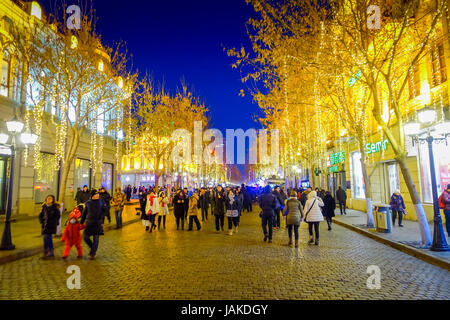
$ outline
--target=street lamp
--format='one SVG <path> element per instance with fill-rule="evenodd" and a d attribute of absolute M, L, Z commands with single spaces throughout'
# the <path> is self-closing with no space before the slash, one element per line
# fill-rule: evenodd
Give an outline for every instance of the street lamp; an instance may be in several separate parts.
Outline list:
<path fill-rule="evenodd" d="M 14 165 L 16 154 L 16 135 L 23 131 L 24 123 L 14 117 L 14 119 L 6 122 L 7 129 L 11 136 L 11 145 L 8 145 L 9 135 L 0 132 L 0 154 L 9 155 L 10 157 L 10 166 L 8 190 L 6 215 L 5 220 L 5 224 L 0 247 L 0 250 L 14 250 L 15 246 L 12 244 L 11 235 L 11 225 L 12 199 L 13 190 L 14 172 Z M 33 145 L 36 143 L 38 136 L 29 132 L 20 134 L 20 139 L 24 145 Z"/>
<path fill-rule="evenodd" d="M 435 251 L 450 251 L 450 247 L 447 244 L 443 228 L 438 201 L 437 187 L 435 170 L 433 148 L 433 142 L 435 141 L 439 143 L 445 141 L 447 144 L 447 136 L 450 135 L 450 130 L 448 130 L 448 122 L 444 122 L 438 125 L 437 131 L 435 131 L 435 135 L 443 135 L 443 137 L 434 137 L 431 133 L 429 126 L 435 121 L 437 113 L 435 109 L 428 107 L 426 107 L 418 112 L 418 119 L 420 123 L 410 123 L 405 125 L 405 134 L 412 136 L 413 141 L 424 143 L 427 142 L 428 146 L 432 188 L 434 217 L 434 226 L 433 241 L 430 250 Z M 420 129 L 420 124 L 427 125 L 427 138 L 419 138 L 418 136 Z"/>

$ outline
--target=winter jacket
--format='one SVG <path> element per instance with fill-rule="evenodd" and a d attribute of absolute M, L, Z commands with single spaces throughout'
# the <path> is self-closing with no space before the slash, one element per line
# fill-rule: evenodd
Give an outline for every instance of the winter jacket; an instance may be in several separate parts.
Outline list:
<path fill-rule="evenodd" d="M 332 194 L 325 194 L 323 201 L 324 205 L 323 209 L 322 207 L 323 215 L 329 218 L 331 218 L 335 216 L 334 209 L 335 211 L 336 205 L 335 201 L 331 195 Z"/>
<path fill-rule="evenodd" d="M 115 211 L 123 210 L 126 200 L 126 196 L 124 193 L 120 192 L 118 193 L 116 192 L 112 198 L 111 203 L 111 204 L 114 208 Z"/>
<path fill-rule="evenodd" d="M 242 210 L 244 201 L 244 197 L 242 191 L 236 195 L 235 196 L 236 201 L 238 202 L 238 206 L 237 210 Z"/>
<path fill-rule="evenodd" d="M 286 224 L 289 225 L 293 225 L 297 226 L 301 224 L 300 223 L 303 217 L 303 209 L 300 201 L 295 198 L 289 198 L 291 199 L 287 200 L 286 205 L 283 211 L 285 215 L 287 210 Z"/>
<path fill-rule="evenodd" d="M 336 200 L 337 198 L 338 202 L 345 203 L 347 198 L 347 195 L 344 189 L 340 188 L 336 191 Z"/>
<path fill-rule="evenodd" d="M 182 195 L 179 193 L 175 195 L 173 199 L 174 211 L 174 215 L 177 217 L 184 217 L 185 211 L 185 207 L 186 197 L 184 194 Z"/>
<path fill-rule="evenodd" d="M 159 201 L 157 196 L 153 195 L 148 195 L 147 200 L 146 206 L 145 208 L 145 212 L 147 216 L 152 215 L 158 214 L 160 211 L 160 206 Z"/>
<path fill-rule="evenodd" d="M 450 209 L 450 193 L 446 191 L 444 191 L 442 195 L 442 201 L 444 204 L 444 211 L 449 211 Z"/>
<path fill-rule="evenodd" d="M 103 203 L 108 211 L 109 207 L 110 209 L 110 205 L 112 197 L 111 198 L 110 194 L 107 191 L 99 193 L 101 200 L 102 198 Z"/>
<path fill-rule="evenodd" d="M 196 194 L 198 193 L 193 193 L 189 199 L 189 203 L 188 214 L 190 216 L 197 216 L 198 212 L 198 206 L 199 196 Z"/>
<path fill-rule="evenodd" d="M 42 234 L 56 234 L 57 228 L 58 224 L 59 226 L 60 213 L 59 208 L 60 210 L 60 205 L 56 203 L 55 203 L 50 206 L 48 206 L 44 203 L 42 207 L 42 209 L 39 215 L 39 220 L 41 224 L 41 228 Z"/>
<path fill-rule="evenodd" d="M 402 197 L 399 193 L 399 195 L 396 195 L 395 193 L 391 196 L 390 209 L 393 210 L 398 211 L 402 211 L 402 213 L 405 209 L 406 208 Z"/>
<path fill-rule="evenodd" d="M 278 208 L 280 209 L 284 207 L 284 200 L 281 194 L 276 190 L 274 190 L 273 193 L 275 196 L 278 202 L 279 206 Z"/>
<path fill-rule="evenodd" d="M 159 197 L 160 209 L 160 214 L 163 215 L 168 215 L 169 213 L 169 199 L 166 197 Z"/>
<path fill-rule="evenodd" d="M 80 223 L 82 224 L 86 221 L 85 233 L 89 235 L 99 235 L 103 233 L 102 223 L 105 216 L 105 207 L 101 199 L 95 199 L 97 200 L 90 199 L 92 200 L 87 201 L 84 208 Z"/>
<path fill-rule="evenodd" d="M 68 246 L 81 245 L 82 239 L 80 231 L 84 229 L 86 227 L 85 226 L 81 224 L 78 221 L 74 223 L 69 222 L 65 228 L 62 236 L 61 241 L 65 242 L 67 247 Z"/>
<path fill-rule="evenodd" d="M 210 201 L 209 192 L 204 192 L 199 196 L 199 200 L 200 208 L 208 209 Z"/>
<path fill-rule="evenodd" d="M 214 215 L 216 215 L 220 216 L 225 214 L 225 210 L 226 205 L 225 203 L 226 201 L 225 196 L 223 191 L 219 192 L 217 190 L 213 199 L 214 211 Z"/>
<path fill-rule="evenodd" d="M 312 191 L 308 194 L 308 198 L 303 209 L 305 216 L 305 221 L 308 222 L 319 222 L 324 220 L 322 212 L 320 208 L 324 206 L 324 204 L 321 198 L 317 196 L 316 191 Z"/>
<path fill-rule="evenodd" d="M 305 191 L 301 194 L 300 199 L 300 201 L 303 207 L 304 207 L 308 198 L 308 194 L 312 191 Z"/>
<path fill-rule="evenodd" d="M 86 203 L 90 198 L 90 192 L 88 191 L 85 192 L 81 190 L 77 192 L 76 197 L 77 205 L 84 203 Z"/>
<path fill-rule="evenodd" d="M 259 205 L 262 210 L 262 216 L 271 217 L 269 216 L 274 216 L 276 208 L 277 208 L 277 203 L 278 199 L 276 197 L 273 193 L 263 193 L 259 198 Z"/>
<path fill-rule="evenodd" d="M 234 195 L 231 199 L 230 196 L 226 196 L 225 204 L 226 206 L 226 210 L 239 210 L 240 206 L 240 202 L 239 204 L 240 199 L 238 196 Z"/>

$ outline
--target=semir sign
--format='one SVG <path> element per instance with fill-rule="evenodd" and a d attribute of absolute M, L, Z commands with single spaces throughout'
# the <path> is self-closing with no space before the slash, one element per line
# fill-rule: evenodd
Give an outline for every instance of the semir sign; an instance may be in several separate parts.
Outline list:
<path fill-rule="evenodd" d="M 367 155 L 368 154 L 375 153 L 380 151 L 382 149 L 383 151 L 386 150 L 388 142 L 389 142 L 388 139 L 384 139 L 386 140 L 375 142 L 377 143 L 367 143 L 365 147 Z"/>

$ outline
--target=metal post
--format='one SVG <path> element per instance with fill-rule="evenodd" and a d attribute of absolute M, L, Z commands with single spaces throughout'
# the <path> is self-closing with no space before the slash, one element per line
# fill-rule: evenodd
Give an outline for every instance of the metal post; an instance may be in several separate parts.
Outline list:
<path fill-rule="evenodd" d="M 15 136 L 13 136 L 12 139 L 11 151 L 10 162 L 10 170 L 9 175 L 10 177 L 8 187 L 7 207 L 6 211 L 5 224 L 0 247 L 0 250 L 14 250 L 15 246 L 12 244 L 11 233 L 11 223 L 10 218 L 11 220 L 12 204 L 13 187 L 14 175 L 14 166 L 16 149 L 15 148 Z"/>
<path fill-rule="evenodd" d="M 443 228 L 438 201 L 437 189 L 435 169 L 434 163 L 433 146 L 433 141 L 434 139 L 429 132 L 426 140 L 428 144 L 429 155 L 431 176 L 432 188 L 433 201 L 434 215 L 434 226 L 433 241 L 430 250 L 435 251 L 450 251 L 450 249 L 446 241 L 444 233 Z"/>

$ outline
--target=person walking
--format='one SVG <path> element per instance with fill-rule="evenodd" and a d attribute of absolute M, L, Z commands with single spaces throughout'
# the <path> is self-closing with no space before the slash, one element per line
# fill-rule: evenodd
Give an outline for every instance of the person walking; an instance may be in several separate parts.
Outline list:
<path fill-rule="evenodd" d="M 264 241 L 270 240 L 267 242 L 272 243 L 272 239 L 273 229 L 272 229 L 275 213 L 277 206 L 278 199 L 276 197 L 272 192 L 271 188 L 268 184 L 263 190 L 263 194 L 259 197 L 258 202 L 259 200 L 259 205 L 262 211 L 260 215 L 262 219 L 262 227 L 264 235 Z M 267 229 L 268 226 L 268 231 Z"/>
<path fill-rule="evenodd" d="M 199 197 L 196 191 L 194 191 L 190 197 L 189 200 L 189 207 L 188 211 L 189 219 L 189 226 L 188 231 L 192 231 L 193 229 L 193 222 L 195 222 L 196 223 L 197 231 L 201 231 L 201 225 L 198 218 Z"/>
<path fill-rule="evenodd" d="M 115 213 L 116 223 L 116 229 L 118 229 L 122 227 L 122 215 L 126 199 L 126 198 L 125 194 L 121 192 L 121 188 L 117 187 L 115 193 L 112 198 L 110 203 L 113 207 Z"/>
<path fill-rule="evenodd" d="M 60 205 L 55 201 L 55 197 L 52 195 L 48 195 L 46 198 L 39 215 L 39 219 L 41 226 L 41 232 L 43 236 L 44 248 L 44 253 L 43 258 L 47 258 L 54 257 L 54 249 L 52 235 L 56 234 L 57 228 L 59 224 L 61 214 L 60 213 Z"/>
<path fill-rule="evenodd" d="M 152 233 L 153 229 L 156 229 L 156 225 L 155 220 L 160 211 L 160 207 L 158 199 L 155 195 L 154 191 L 152 190 L 149 195 L 148 194 L 147 201 L 145 211 L 149 221 L 151 224 L 149 232 Z"/>
<path fill-rule="evenodd" d="M 207 220 L 208 216 L 209 202 L 210 202 L 209 193 L 203 188 L 201 188 L 199 199 L 200 209 L 201 207 L 202 221 L 203 221 Z"/>
<path fill-rule="evenodd" d="M 232 235 L 233 233 L 233 224 L 234 226 L 234 230 L 236 234 L 238 232 L 239 218 L 239 203 L 240 199 L 235 193 L 233 190 L 229 190 L 227 194 L 225 203 L 226 207 L 226 211 L 228 219 L 228 235 Z"/>
<path fill-rule="evenodd" d="M 328 226 L 328 231 L 332 231 L 332 219 L 335 215 L 334 211 L 336 207 L 336 203 L 331 194 L 331 192 L 327 191 L 326 190 L 323 200 L 324 205 L 323 208 L 323 215 L 325 216 Z"/>
<path fill-rule="evenodd" d="M 337 191 L 336 192 L 336 197 L 338 201 L 341 215 L 346 215 L 346 203 L 347 195 L 345 191 L 339 186 Z"/>
<path fill-rule="evenodd" d="M 441 195 L 440 198 L 443 205 L 443 209 L 445 217 L 445 221 L 446 229 L 448 237 L 450 237 L 450 183 L 449 185 L 448 183 L 447 188 Z"/>
<path fill-rule="evenodd" d="M 160 191 L 159 196 L 159 202 L 161 206 L 160 216 L 159 214 L 158 219 L 158 230 L 160 230 L 161 220 L 163 221 L 163 228 L 165 231 L 166 223 L 166 217 L 169 213 L 169 199 L 164 191 Z"/>
<path fill-rule="evenodd" d="M 324 220 L 322 212 L 320 208 L 324 206 L 322 199 L 318 197 L 316 191 L 312 191 L 308 194 L 308 198 L 305 204 L 304 208 L 305 216 L 305 220 L 308 224 L 310 239 L 308 243 L 310 244 L 315 243 L 315 245 L 319 245 L 319 226 L 320 222 Z M 315 242 L 313 235 L 313 227 L 315 234 Z"/>
<path fill-rule="evenodd" d="M 213 199 L 214 212 L 215 220 L 216 232 L 223 231 L 224 231 L 224 219 L 226 207 L 225 201 L 226 201 L 224 193 L 221 185 L 218 185 L 215 191 L 215 195 Z"/>
<path fill-rule="evenodd" d="M 239 186 L 236 188 L 235 194 L 236 200 L 238 203 L 238 215 L 237 220 L 238 226 L 240 222 L 240 218 L 242 214 L 244 203 L 244 198 L 242 190 Z"/>
<path fill-rule="evenodd" d="M 174 210 L 174 214 L 176 219 L 176 222 L 177 230 L 179 230 L 180 223 L 181 221 L 181 230 L 184 230 L 184 226 L 185 208 L 185 202 L 186 200 L 184 192 L 181 190 L 177 190 L 175 195 L 173 199 Z"/>
<path fill-rule="evenodd" d="M 275 229 L 279 230 L 280 226 L 280 213 L 281 211 L 284 207 L 284 200 L 282 196 L 281 195 L 281 188 L 278 186 L 276 186 L 273 192 L 277 200 L 277 206 L 275 210 L 274 220 L 273 225 L 273 229 Z"/>
<path fill-rule="evenodd" d="M 286 217 L 286 227 L 287 225 L 289 239 L 288 246 L 292 246 L 292 231 L 294 231 L 295 241 L 295 248 L 298 248 L 298 243 L 299 235 L 298 231 L 301 222 L 303 218 L 303 209 L 301 203 L 297 198 L 297 192 L 294 190 L 290 190 L 289 194 L 289 198 L 286 203 L 283 213 Z"/>
<path fill-rule="evenodd" d="M 111 201 L 111 197 L 104 187 L 103 187 L 99 189 L 99 191 L 101 200 L 102 200 L 105 207 L 105 216 L 108 220 L 109 223 L 111 223 L 111 219 L 110 210 L 111 206 L 110 205 Z"/>
<path fill-rule="evenodd" d="M 92 196 L 90 200 L 86 202 L 82 215 L 80 223 L 83 224 L 86 222 L 86 224 L 83 235 L 83 239 L 90 249 L 90 253 L 89 253 L 91 260 L 95 259 L 99 244 L 99 239 L 101 234 L 103 234 L 102 222 L 104 218 L 105 212 L 105 207 L 101 200 L 98 192 L 95 189 L 91 191 Z M 93 238 L 91 241 L 91 237 Z"/>
<path fill-rule="evenodd" d="M 88 201 L 90 198 L 90 193 L 86 184 L 83 187 L 83 190 L 77 191 L 76 197 L 75 200 L 77 203 L 77 205 L 81 205 Z"/>
<path fill-rule="evenodd" d="M 140 193 L 139 198 L 141 215 L 141 219 L 142 223 L 145 228 L 145 232 L 149 230 L 149 218 L 147 214 L 146 213 L 146 208 L 148 192 L 145 190 L 144 190 Z"/>
<path fill-rule="evenodd" d="M 402 197 L 399 190 L 397 190 L 399 189 L 395 190 L 391 197 L 390 206 L 390 208 L 392 212 L 392 218 L 393 226 L 395 226 L 395 221 L 398 213 L 398 219 L 399 227 L 403 227 L 402 223 L 403 215 L 404 214 L 406 214 L 405 211 L 406 208 Z"/>
<path fill-rule="evenodd" d="M 307 199 L 308 195 L 312 190 L 312 189 L 308 187 L 307 189 L 303 191 L 300 197 L 300 201 L 303 207 L 305 206 Z"/>
<path fill-rule="evenodd" d="M 128 203 L 130 201 L 132 192 L 132 188 L 131 185 L 128 185 L 125 190 L 126 198 Z"/>
<path fill-rule="evenodd" d="M 65 247 L 62 258 L 66 260 L 70 252 L 72 247 L 75 246 L 77 250 L 77 258 L 81 260 L 83 256 L 82 243 L 81 231 L 86 227 L 84 225 L 80 224 L 78 219 L 81 217 L 81 213 L 78 207 L 75 207 L 72 211 L 69 216 L 69 222 L 65 228 L 62 236 L 61 241 L 65 242 Z"/>

